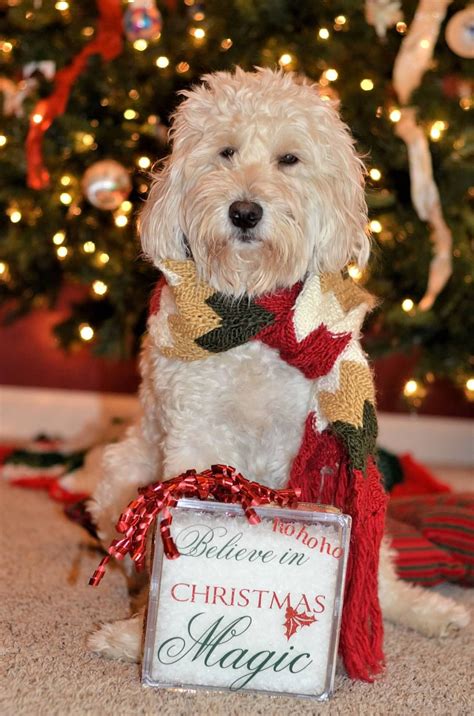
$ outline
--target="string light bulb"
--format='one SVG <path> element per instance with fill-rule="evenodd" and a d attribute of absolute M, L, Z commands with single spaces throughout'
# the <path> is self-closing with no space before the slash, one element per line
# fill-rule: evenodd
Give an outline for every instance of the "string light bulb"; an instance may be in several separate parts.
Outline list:
<path fill-rule="evenodd" d="M 377 220 L 371 220 L 369 224 L 370 231 L 374 233 L 381 233 L 382 229 L 382 224 Z"/>
<path fill-rule="evenodd" d="M 417 393 L 419 389 L 419 385 L 417 381 L 413 379 L 409 379 L 405 384 L 403 390 L 403 394 L 407 397 L 413 396 Z"/>
<path fill-rule="evenodd" d="M 149 157 L 145 156 L 141 156 L 137 161 L 138 166 L 142 169 L 147 169 L 149 168 L 151 164 L 151 160 Z"/>
<path fill-rule="evenodd" d="M 288 53 L 283 53 L 280 57 L 278 61 L 280 65 L 280 66 L 285 67 L 291 64 L 293 60 L 292 56 Z"/>
<path fill-rule="evenodd" d="M 146 50 L 148 46 L 148 42 L 144 39 L 138 39 L 133 42 L 133 48 L 138 51 L 142 52 Z"/>
<path fill-rule="evenodd" d="M 60 180 L 61 185 L 64 186 L 69 186 L 71 183 L 71 177 L 68 175 L 63 175 Z"/>
<path fill-rule="evenodd" d="M 232 42 L 231 38 L 225 38 L 221 43 L 221 48 L 225 51 L 229 50 L 232 46 L 233 44 L 233 40 Z"/>
<path fill-rule="evenodd" d="M 115 222 L 116 226 L 121 228 L 125 227 L 128 223 L 128 219 L 126 215 L 122 214 L 118 214 L 115 218 Z"/>
<path fill-rule="evenodd" d="M 194 38 L 198 40 L 203 40 L 206 35 L 206 31 L 202 28 L 191 28 L 189 32 Z"/>
<path fill-rule="evenodd" d="M 81 139 L 82 143 L 87 147 L 90 147 L 94 144 L 95 140 L 95 136 L 89 133 L 83 133 Z"/>
<path fill-rule="evenodd" d="M 401 112 L 398 108 L 394 108 L 390 111 L 389 115 L 389 119 L 394 123 L 397 123 L 401 118 Z"/>
<path fill-rule="evenodd" d="M 59 246 L 64 243 L 65 237 L 65 233 L 64 231 L 60 231 L 55 233 L 52 239 L 53 243 L 57 246 Z"/>
<path fill-rule="evenodd" d="M 437 120 L 431 125 L 430 132 L 430 138 L 434 141 L 439 141 L 442 136 L 442 132 L 447 128 L 447 124 L 441 120 Z"/>
<path fill-rule="evenodd" d="M 381 179 L 382 175 L 379 169 L 375 168 L 372 168 L 369 172 L 369 174 L 370 178 L 374 181 L 378 181 Z"/>
<path fill-rule="evenodd" d="M 109 254 L 108 254 L 105 252 L 101 252 L 98 257 L 98 261 L 103 265 L 107 264 L 109 262 L 110 258 Z"/>
<path fill-rule="evenodd" d="M 57 256 L 60 260 L 65 259 L 69 252 L 67 247 L 65 246 L 59 246 L 56 251 Z"/>
<path fill-rule="evenodd" d="M 101 280 L 95 280 L 92 285 L 93 292 L 98 296 L 102 296 L 106 294 L 108 290 L 108 286 Z"/>
<path fill-rule="evenodd" d="M 56 9 L 61 12 L 66 12 L 69 8 L 69 3 L 65 0 L 58 0 L 55 5 L 55 9 Z"/>
<path fill-rule="evenodd" d="M 67 192 L 62 192 L 59 198 L 61 203 L 67 206 L 71 204 L 72 200 L 72 196 Z"/>
<path fill-rule="evenodd" d="M 138 113 L 134 110 L 130 108 L 129 108 L 124 111 L 123 115 L 125 119 L 130 120 L 135 119 L 138 115 Z"/>
<path fill-rule="evenodd" d="M 10 213 L 10 221 L 13 223 L 18 223 L 22 220 L 22 215 L 20 211 L 16 209 Z"/>
<path fill-rule="evenodd" d="M 329 39 L 330 34 L 328 29 L 323 27 L 322 29 L 321 27 L 318 33 L 318 37 L 323 40 L 325 40 Z"/>
<path fill-rule="evenodd" d="M 87 342 L 91 340 L 94 336 L 94 331 L 92 327 L 87 323 L 81 323 L 79 327 L 79 334 L 82 340 Z"/>
<path fill-rule="evenodd" d="M 163 69 L 167 68 L 169 66 L 170 62 L 168 57 L 164 56 L 160 56 L 156 59 L 155 63 L 158 68 Z"/>
<path fill-rule="evenodd" d="M 427 393 L 427 389 L 423 384 L 412 378 L 405 383 L 403 390 L 403 395 L 408 402 L 413 406 L 417 408 L 420 406 Z"/>
<path fill-rule="evenodd" d="M 328 80 L 332 82 L 337 80 L 338 78 L 338 73 L 336 69 L 332 68 L 329 69 L 325 71 L 325 76 Z"/>
<path fill-rule="evenodd" d="M 43 115 L 42 115 L 39 113 L 35 113 L 32 117 L 32 119 L 33 123 L 38 124 L 40 124 L 43 120 Z"/>
<path fill-rule="evenodd" d="M 131 211 L 132 207 L 133 206 L 131 202 L 127 200 L 125 200 L 120 204 L 120 208 L 123 212 L 127 213 Z"/>
<path fill-rule="evenodd" d="M 340 15 L 335 18 L 335 24 L 342 26 L 342 25 L 346 24 L 347 20 L 345 16 L 344 15 Z"/>
<path fill-rule="evenodd" d="M 374 86 L 374 84 L 372 80 L 368 78 L 364 78 L 360 83 L 360 86 L 363 91 L 369 91 L 373 90 Z"/>
<path fill-rule="evenodd" d="M 414 306 L 414 302 L 411 298 L 407 298 L 402 301 L 402 302 L 401 306 L 403 311 L 408 313 L 413 310 Z"/>
<path fill-rule="evenodd" d="M 359 267 L 354 264 L 349 266 L 348 267 L 348 273 L 351 278 L 356 281 L 360 280 L 362 277 L 362 272 L 359 268 Z"/>
<path fill-rule="evenodd" d="M 92 241 L 86 241 L 83 245 L 83 249 L 85 253 L 94 253 L 96 249 L 96 244 Z"/>
<path fill-rule="evenodd" d="M 4 147 L 7 142 L 7 139 L 5 135 L 1 134 L 3 135 L 0 135 L 0 147 Z"/>

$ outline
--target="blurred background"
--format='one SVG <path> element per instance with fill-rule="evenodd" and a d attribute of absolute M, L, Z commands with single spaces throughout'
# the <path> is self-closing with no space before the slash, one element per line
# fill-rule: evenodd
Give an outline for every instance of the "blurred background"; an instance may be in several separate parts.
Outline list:
<path fill-rule="evenodd" d="M 168 153 L 168 123 L 181 90 L 197 80 L 202 73 L 235 67 L 269 66 L 304 74 L 316 82 L 324 99 L 338 104 L 367 166 L 367 198 L 375 250 L 365 273 L 350 265 L 349 273 L 381 299 L 366 328 L 365 346 L 375 365 L 380 408 L 384 411 L 407 411 L 461 417 L 471 415 L 474 395 L 472 281 L 472 217 L 468 205 L 474 137 L 471 119 L 474 8 L 464 2 L 428 0 L 235 0 L 200 2 L 184 0 L 1 0 L 0 5 L 0 344 L 0 384 L 127 393 L 137 389 L 136 357 L 145 325 L 149 293 L 157 279 L 156 270 L 140 258 L 135 219 L 147 194 L 151 167 Z"/>

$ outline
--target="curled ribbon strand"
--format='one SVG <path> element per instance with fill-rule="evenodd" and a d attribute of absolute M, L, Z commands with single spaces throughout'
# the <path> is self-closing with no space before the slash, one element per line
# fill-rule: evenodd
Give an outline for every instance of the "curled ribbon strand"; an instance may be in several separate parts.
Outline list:
<path fill-rule="evenodd" d="M 428 142 L 424 132 L 417 122 L 416 110 L 408 105 L 413 91 L 419 86 L 426 71 L 429 67 L 441 25 L 452 0 L 420 0 L 409 30 L 402 43 L 394 64 L 393 75 L 394 88 L 403 106 L 401 110 L 401 118 L 395 130 L 396 134 L 406 143 L 408 153 L 412 200 L 419 217 L 430 224 L 434 257 L 430 263 L 428 283 L 425 293 L 419 304 L 419 310 L 426 311 L 430 309 L 452 273 L 452 234 L 443 216 L 438 189 L 433 176 L 432 161 Z"/>
<path fill-rule="evenodd" d="M 211 497 L 220 502 L 231 504 L 241 504 L 245 515 L 252 525 L 261 521 L 254 508 L 275 502 L 280 507 L 296 508 L 300 493 L 300 489 L 288 489 L 274 490 L 258 483 L 249 481 L 232 467 L 224 465 L 215 465 L 199 474 L 193 469 L 164 482 L 156 482 L 139 489 L 139 497 L 131 502 L 121 515 L 115 529 L 125 537 L 114 539 L 108 549 L 108 553 L 101 561 L 89 582 L 91 586 L 99 585 L 111 556 L 122 561 L 128 553 L 138 571 L 142 570 L 145 564 L 147 540 L 149 531 L 157 517 L 161 513 L 159 529 L 166 557 L 174 559 L 180 556 L 170 531 L 172 520 L 170 509 L 176 505 L 179 499 L 194 497 L 204 501 Z"/>

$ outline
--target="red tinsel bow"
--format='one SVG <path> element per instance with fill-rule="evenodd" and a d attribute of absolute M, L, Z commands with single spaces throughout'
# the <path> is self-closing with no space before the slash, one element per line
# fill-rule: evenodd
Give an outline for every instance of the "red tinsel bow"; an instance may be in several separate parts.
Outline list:
<path fill-rule="evenodd" d="M 42 153 L 42 138 L 56 117 L 64 113 L 73 84 L 86 66 L 88 58 L 95 54 L 100 54 L 104 60 L 110 61 L 121 53 L 123 45 L 123 37 L 121 0 L 97 0 L 99 14 L 97 35 L 82 50 L 69 65 L 63 68 L 56 74 L 54 90 L 50 96 L 39 101 L 36 105 L 30 117 L 30 124 L 26 144 L 27 170 L 27 183 L 30 188 L 39 190 L 48 186 L 50 178 L 49 173 L 44 165 Z"/>
<path fill-rule="evenodd" d="M 165 554 L 170 560 L 180 556 L 170 532 L 172 517 L 169 509 L 177 505 L 178 499 L 194 497 L 205 500 L 213 496 L 218 502 L 229 503 L 240 503 L 249 522 L 255 524 L 261 521 L 253 508 L 271 503 L 275 503 L 281 507 L 296 507 L 300 494 L 299 489 L 290 489 L 274 490 L 258 483 L 249 481 L 232 467 L 223 465 L 214 465 L 209 469 L 197 474 L 193 469 L 164 482 L 156 482 L 139 489 L 139 497 L 131 503 L 121 515 L 115 529 L 126 536 L 114 540 L 108 549 L 108 555 L 103 558 L 89 582 L 90 586 L 97 586 L 101 580 L 111 556 L 121 561 L 129 553 L 138 571 L 144 568 L 148 531 L 161 511 L 160 531 Z"/>

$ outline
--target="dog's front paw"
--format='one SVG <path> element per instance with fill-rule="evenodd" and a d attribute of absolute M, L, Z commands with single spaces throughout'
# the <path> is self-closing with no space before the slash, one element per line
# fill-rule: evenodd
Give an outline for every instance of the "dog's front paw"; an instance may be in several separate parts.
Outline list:
<path fill-rule="evenodd" d="M 433 600 L 431 604 L 421 611 L 419 615 L 418 627 L 420 632 L 429 637 L 448 637 L 468 625 L 470 621 L 470 615 L 468 610 L 463 606 L 451 599 L 443 596 L 432 594 L 439 599 Z"/>
<path fill-rule="evenodd" d="M 460 604 L 456 604 L 451 598 L 449 604 L 443 605 L 443 608 L 438 613 L 434 612 L 430 615 L 428 615 L 426 623 L 430 630 L 427 636 L 439 636 L 444 637 L 453 634 L 468 625 L 471 619 L 468 610 Z"/>
<path fill-rule="evenodd" d="M 87 637 L 87 644 L 88 648 L 99 655 L 115 659 L 119 659 L 131 662 L 136 662 L 140 661 L 143 620 L 143 614 L 139 614 L 127 619 L 121 620 L 105 624 L 101 626 L 94 632 Z"/>

